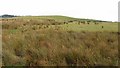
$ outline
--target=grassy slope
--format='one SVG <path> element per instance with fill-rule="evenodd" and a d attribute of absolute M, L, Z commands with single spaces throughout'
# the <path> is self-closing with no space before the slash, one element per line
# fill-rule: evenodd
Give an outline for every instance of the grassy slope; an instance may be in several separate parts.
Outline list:
<path fill-rule="evenodd" d="M 67 17 L 69 16 L 51 15 L 51 16 L 22 16 L 21 18 L 30 19 L 34 18 L 34 19 L 42 19 L 42 18 L 44 19 L 45 17 L 46 19 L 53 19 L 58 21 L 70 21 L 70 20 L 78 20 L 78 21 L 100 21 L 100 20 L 93 20 L 93 19 L 80 19 L 80 18 Z M 20 17 L 19 18 L 20 18 Z"/>
<path fill-rule="evenodd" d="M 86 24 L 87 25 L 82 24 L 83 25 L 73 24 L 74 23 L 67 25 L 63 25 L 62 27 L 67 30 L 80 31 L 94 31 L 92 32 L 97 31 L 110 32 L 118 32 L 118 25 L 117 27 L 118 23 L 102 23 L 98 25 L 92 24 L 88 24 L 90 25 Z M 104 28 L 102 28 L 103 25 Z"/>
<path fill-rule="evenodd" d="M 16 17 L 20 19 L 21 20 L 12 21 L 12 22 L 2 23 L 3 29 L 2 33 L 3 57 L 3 65 L 7 66 L 11 65 L 15 65 L 26 66 L 24 65 L 31 66 L 47 66 L 51 65 L 58 66 L 56 65 L 63 66 L 73 65 L 84 66 L 88 66 L 93 65 L 91 66 L 98 65 L 112 65 L 110 66 L 118 65 L 118 34 L 117 32 L 118 28 L 117 23 L 100 23 L 96 25 L 93 22 L 89 24 L 77 24 L 77 22 L 73 22 L 68 24 L 54 25 L 49 24 L 47 28 L 46 29 L 46 24 L 41 25 L 39 20 L 43 19 L 42 23 L 47 23 L 50 21 L 46 21 L 46 18 L 51 19 L 55 19 L 57 23 L 57 21 L 62 21 L 66 20 L 67 21 L 72 20 L 76 20 L 76 19 L 68 17 L 58 16 L 46 16 L 48 17 L 42 16 L 38 16 L 40 17 Z M 30 22 L 26 21 L 31 19 L 33 19 L 33 21 L 28 21 Z M 104 28 L 101 28 L 101 26 L 104 26 Z M 49 23 L 53 23 L 55 22 L 51 22 Z M 28 22 L 27 24 L 25 23 Z"/>
<path fill-rule="evenodd" d="M 32 19 L 33 19 L 38 21 L 44 19 L 55 19 L 53 20 L 62 22 L 66 21 L 75 21 L 72 23 L 70 24 L 64 24 L 59 26 L 60 28 L 66 30 L 81 31 L 107 31 L 112 32 L 110 31 L 117 32 L 118 32 L 118 23 L 110 22 L 102 22 L 98 25 L 95 25 L 94 22 L 90 22 L 89 26 L 88 24 L 83 25 L 85 24 L 78 25 L 77 22 L 78 24 L 78 21 L 83 21 L 84 20 L 85 21 L 89 21 L 87 20 L 92 21 L 99 21 L 99 20 L 85 19 L 81 19 L 75 18 L 64 16 L 26 16 L 28 17 L 24 16 L 26 17 L 19 17 L 26 20 L 29 19 L 27 20 Z M 76 21 L 73 20 L 79 20 L 77 21 Z M 54 26 L 53 26 L 54 28 L 56 27 Z M 104 28 L 102 28 L 103 25 Z"/>

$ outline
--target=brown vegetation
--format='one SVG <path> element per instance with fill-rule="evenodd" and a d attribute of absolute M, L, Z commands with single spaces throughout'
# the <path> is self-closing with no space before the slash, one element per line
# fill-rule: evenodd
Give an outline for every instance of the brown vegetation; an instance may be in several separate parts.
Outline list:
<path fill-rule="evenodd" d="M 2 24 L 2 30 L 3 28 L 2 34 L 2 38 L 3 54 L 2 58 L 3 62 L 3 66 L 109 66 L 117 66 L 118 64 L 118 35 L 120 35 L 118 32 L 102 32 L 98 31 L 94 32 L 83 31 L 79 32 L 70 30 L 67 30 L 61 29 L 61 27 L 57 25 L 61 25 L 66 24 L 68 28 L 69 26 L 69 22 L 59 22 L 55 20 L 49 19 L 42 19 L 38 20 L 30 19 L 29 20 L 25 19 L 16 19 L 9 22 L 3 21 Z M 85 21 L 78 21 L 78 24 L 82 24 L 81 23 L 86 25 Z M 89 26 L 90 24 L 90 22 L 87 23 Z M 72 22 L 74 21 L 69 20 Z"/>

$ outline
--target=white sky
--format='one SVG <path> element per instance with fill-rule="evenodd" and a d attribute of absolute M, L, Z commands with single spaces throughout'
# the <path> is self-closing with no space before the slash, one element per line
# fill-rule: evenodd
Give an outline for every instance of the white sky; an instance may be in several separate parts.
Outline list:
<path fill-rule="evenodd" d="M 118 21 L 118 1 L 120 0 L 0 0 L 0 15 L 6 14 L 21 15 L 59 15 L 68 16 L 72 17 L 81 18 L 96 19 L 101 20 L 114 21 Z"/>

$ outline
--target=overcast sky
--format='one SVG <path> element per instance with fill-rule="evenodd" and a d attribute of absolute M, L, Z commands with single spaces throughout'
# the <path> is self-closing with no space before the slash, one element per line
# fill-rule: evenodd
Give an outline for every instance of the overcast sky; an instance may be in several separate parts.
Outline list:
<path fill-rule="evenodd" d="M 114 21 L 118 21 L 118 1 L 120 0 L 0 0 L 0 15 L 6 14 L 21 15 L 38 15 L 36 16 L 41 15 L 60 15 L 73 17 L 80 18 L 96 19 L 101 20 Z"/>

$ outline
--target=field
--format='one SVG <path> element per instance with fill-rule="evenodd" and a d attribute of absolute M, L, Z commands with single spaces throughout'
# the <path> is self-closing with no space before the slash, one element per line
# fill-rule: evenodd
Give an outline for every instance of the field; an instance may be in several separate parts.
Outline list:
<path fill-rule="evenodd" d="M 96 20 L 88 19 L 81 19 L 63 16 L 23 16 L 21 17 L 17 17 L 6 19 L 2 19 L 2 54 L 3 52 L 2 60 L 3 66 L 118 66 L 118 34 L 119 36 L 118 27 L 118 23 L 116 22 L 109 22 Z"/>

